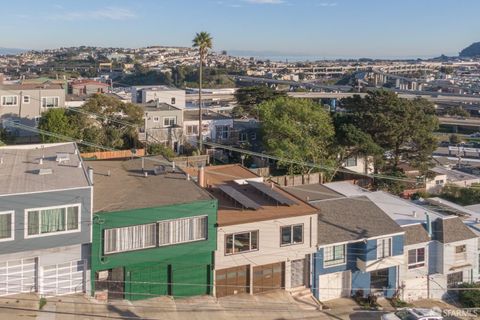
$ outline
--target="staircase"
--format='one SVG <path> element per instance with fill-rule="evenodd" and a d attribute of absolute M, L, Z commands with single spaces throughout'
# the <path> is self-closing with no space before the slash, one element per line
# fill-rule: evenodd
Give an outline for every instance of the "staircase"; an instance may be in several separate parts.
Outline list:
<path fill-rule="evenodd" d="M 301 287 L 295 288 L 288 291 L 293 299 L 301 309 L 306 310 L 321 310 L 322 306 L 320 302 L 314 297 L 310 289 L 303 286 Z"/>

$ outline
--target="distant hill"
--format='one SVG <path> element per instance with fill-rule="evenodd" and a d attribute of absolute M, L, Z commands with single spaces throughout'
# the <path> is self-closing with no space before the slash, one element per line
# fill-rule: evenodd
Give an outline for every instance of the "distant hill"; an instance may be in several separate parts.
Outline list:
<path fill-rule="evenodd" d="M 460 57 L 473 57 L 480 56 L 480 42 L 476 42 L 463 49 L 459 54 Z"/>
<path fill-rule="evenodd" d="M 29 50 L 14 48 L 8 48 L 0 47 L 0 55 L 5 55 L 18 54 L 24 52 Z"/>

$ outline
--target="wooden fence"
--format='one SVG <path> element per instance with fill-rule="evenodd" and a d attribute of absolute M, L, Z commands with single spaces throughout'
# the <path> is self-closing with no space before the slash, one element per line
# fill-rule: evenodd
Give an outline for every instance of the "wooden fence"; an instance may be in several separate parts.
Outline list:
<path fill-rule="evenodd" d="M 299 175 L 295 175 L 275 176 L 269 177 L 270 180 L 282 186 L 292 186 L 310 184 L 319 184 L 323 183 L 323 173 L 312 173 L 310 174 Z"/>
<path fill-rule="evenodd" d="M 111 159 L 128 158 L 136 156 L 140 157 L 145 156 L 145 149 L 136 149 L 136 153 L 135 154 L 130 150 L 107 151 L 94 152 L 86 153 L 81 153 L 81 157 L 84 159 L 89 159 L 102 160 Z"/>

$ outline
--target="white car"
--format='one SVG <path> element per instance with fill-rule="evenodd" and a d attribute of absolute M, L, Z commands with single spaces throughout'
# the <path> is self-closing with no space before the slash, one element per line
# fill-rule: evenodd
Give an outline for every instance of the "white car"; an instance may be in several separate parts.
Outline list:
<path fill-rule="evenodd" d="M 384 320 L 442 320 L 443 316 L 438 312 L 431 309 L 415 308 L 404 308 L 406 309 L 401 309 L 395 312 L 382 315 L 381 319 Z"/>

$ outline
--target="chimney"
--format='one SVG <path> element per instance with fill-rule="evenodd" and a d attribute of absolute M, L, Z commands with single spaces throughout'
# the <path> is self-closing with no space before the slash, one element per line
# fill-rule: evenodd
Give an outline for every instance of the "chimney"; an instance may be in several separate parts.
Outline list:
<path fill-rule="evenodd" d="M 198 174 L 198 182 L 200 187 L 204 188 L 205 186 L 205 170 L 203 166 L 202 165 L 199 169 Z"/>
<path fill-rule="evenodd" d="M 88 177 L 90 181 L 90 182 L 93 186 L 94 183 L 93 178 L 94 173 L 93 168 L 89 167 L 88 170 Z"/>
<path fill-rule="evenodd" d="M 430 237 L 432 236 L 432 226 L 429 214 L 426 211 L 425 213 L 426 219 L 426 223 L 427 231 Z"/>

